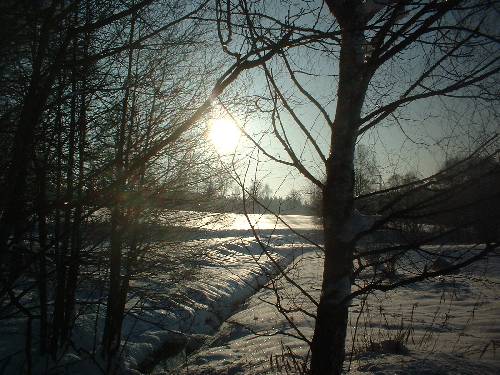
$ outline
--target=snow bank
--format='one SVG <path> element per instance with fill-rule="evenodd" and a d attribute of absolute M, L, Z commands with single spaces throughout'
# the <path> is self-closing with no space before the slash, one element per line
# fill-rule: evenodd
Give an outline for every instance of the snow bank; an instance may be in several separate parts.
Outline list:
<path fill-rule="evenodd" d="M 346 365 L 351 361 L 350 373 L 358 375 L 365 374 L 497 374 L 500 367 L 500 356 L 494 351 L 500 340 L 500 257 L 493 257 L 469 267 L 460 273 L 446 278 L 438 278 L 399 289 L 390 293 L 374 293 L 364 302 L 358 299 L 352 303 L 346 349 L 352 356 L 348 355 Z M 246 303 L 243 309 L 232 316 L 223 325 L 212 341 L 188 359 L 189 374 L 274 374 L 286 368 L 289 373 L 294 373 L 294 361 L 299 364 L 307 356 L 308 345 L 297 336 L 297 332 L 276 308 L 277 300 L 274 290 L 262 289 Z M 315 307 L 298 289 L 281 279 L 275 284 L 280 296 L 281 307 L 295 310 L 287 316 L 308 340 L 313 336 L 314 318 L 299 310 L 315 312 Z M 288 268 L 289 275 L 307 291 L 318 299 L 323 259 L 319 254 L 309 253 L 295 260 Z M 405 355 L 386 352 L 383 345 L 379 351 L 373 353 L 374 343 L 400 339 L 404 336 L 409 339 L 405 343 L 409 350 Z M 182 373 L 179 368 L 172 373 Z M 168 373 L 159 369 L 156 373 Z"/>
<path fill-rule="evenodd" d="M 197 267 L 191 275 L 188 267 L 182 270 L 174 265 L 169 272 L 184 272 L 187 279 L 174 283 L 167 281 L 174 279 L 159 266 L 152 279 L 141 277 L 132 281 L 130 294 L 126 307 L 128 311 L 123 324 L 123 338 L 119 373 L 133 373 L 137 369 L 151 368 L 157 360 L 185 349 L 192 350 L 200 346 L 206 337 L 215 333 L 221 324 L 245 301 L 297 256 L 304 252 L 303 246 L 289 244 L 285 246 L 275 244 L 290 241 L 276 235 L 266 248 L 273 260 L 263 254 L 263 249 L 252 237 L 240 238 L 207 239 L 184 242 L 176 245 L 175 251 L 192 252 L 189 259 Z M 99 374 L 100 359 L 98 343 L 102 334 L 105 308 L 87 304 L 81 307 L 73 333 L 73 346 L 57 364 L 36 356 L 36 347 L 33 353 L 33 373 L 41 373 L 56 367 L 72 374 Z M 3 343 L 0 347 L 0 358 L 12 355 L 2 373 L 18 373 L 25 359 L 24 353 L 25 319 L 18 319 L 0 327 L 0 336 Z M 168 262 L 171 255 L 164 257 L 160 255 L 156 262 Z M 164 252 L 173 250 L 165 246 Z M 33 326 L 33 333 L 38 328 Z"/>
<path fill-rule="evenodd" d="M 156 292 L 166 297 L 174 295 L 182 298 L 171 298 L 171 304 L 163 309 L 156 309 L 140 312 L 140 320 L 152 322 L 149 326 L 133 319 L 127 319 L 125 323 L 125 331 L 129 338 L 124 353 L 125 368 L 136 368 L 167 344 L 185 345 L 191 336 L 208 335 L 214 334 L 222 323 L 246 300 L 278 273 L 280 268 L 284 268 L 296 257 L 304 252 L 304 247 L 291 244 L 284 246 L 274 246 L 267 249 L 273 260 L 263 254 L 263 250 L 259 244 L 250 238 L 242 239 L 225 239 L 223 244 L 215 244 L 206 259 L 197 280 L 170 288 L 163 286 L 166 290 Z"/>

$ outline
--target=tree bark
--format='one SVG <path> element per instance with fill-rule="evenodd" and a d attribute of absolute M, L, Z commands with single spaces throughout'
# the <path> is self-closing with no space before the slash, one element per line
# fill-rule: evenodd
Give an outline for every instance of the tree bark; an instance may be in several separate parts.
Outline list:
<path fill-rule="evenodd" d="M 354 230 L 351 226 L 354 197 L 354 152 L 360 116 L 368 82 L 364 69 L 364 60 L 362 45 L 364 40 L 362 28 L 342 30 L 342 39 L 339 72 L 338 100 L 331 138 L 331 148 L 326 167 L 327 179 L 323 193 L 323 218 L 325 242 L 325 258 L 322 289 L 313 339 L 311 347 L 311 373 L 315 375 L 341 374 L 345 355 L 345 341 L 347 332 L 349 297 L 351 289 L 352 262 L 354 246 Z"/>
<path fill-rule="evenodd" d="M 37 168 L 38 191 L 37 202 L 38 230 L 39 241 L 38 266 L 38 271 L 37 279 L 40 307 L 39 348 L 41 354 L 45 354 L 47 349 L 48 341 L 48 333 L 47 290 L 47 272 L 46 255 L 48 243 L 47 236 L 48 236 L 47 225 L 47 205 L 46 182 L 47 175 L 46 170 L 48 162 L 48 158 L 44 155 L 41 168 Z"/>
<path fill-rule="evenodd" d="M 128 108 L 131 84 L 133 59 L 133 49 L 130 49 L 128 56 L 128 67 L 122 109 L 121 120 L 119 126 L 117 137 L 117 143 L 115 161 L 117 182 L 114 193 L 115 200 L 111 215 L 110 272 L 109 286 L 105 324 L 103 335 L 103 357 L 107 359 L 107 371 L 112 373 L 113 358 L 120 346 L 122 324 L 124 312 L 123 294 L 127 292 L 122 289 L 122 259 L 123 235 L 126 223 L 123 205 L 120 198 L 124 191 L 126 186 L 125 171 L 125 153 L 127 125 L 129 110 Z M 129 39 L 129 43 L 133 43 L 135 24 L 137 15 L 133 13 L 131 20 Z"/>

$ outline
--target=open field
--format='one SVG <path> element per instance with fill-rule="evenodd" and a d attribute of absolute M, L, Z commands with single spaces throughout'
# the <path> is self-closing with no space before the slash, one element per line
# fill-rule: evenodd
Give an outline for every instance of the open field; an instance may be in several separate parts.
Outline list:
<path fill-rule="evenodd" d="M 151 245 L 142 270 L 131 282 L 122 340 L 121 368 L 124 373 L 223 374 L 299 373 L 308 352 L 306 341 L 312 339 L 315 306 L 289 279 L 296 283 L 315 299 L 319 298 L 323 264 L 322 252 L 310 242 L 321 243 L 321 232 L 316 218 L 297 215 L 283 216 L 284 220 L 295 229 L 296 233 L 270 215 L 250 215 L 249 219 L 260 237 L 260 242 L 253 237 L 246 216 L 233 214 L 192 215 L 188 212 L 175 212 L 179 239 L 174 241 L 158 240 Z M 352 374 L 432 374 L 494 374 L 500 365 L 498 349 L 500 342 L 500 257 L 498 252 L 458 273 L 403 287 L 387 293 L 375 292 L 352 301 L 347 348 L 347 363 Z M 78 298 L 80 304 L 73 334 L 73 345 L 55 365 L 33 355 L 36 369 L 40 374 L 49 369 L 75 374 L 99 373 L 99 363 L 94 361 L 96 354 L 96 338 L 101 334 L 104 316 L 102 306 L 105 296 L 98 284 L 106 277 L 97 270 L 87 278 L 88 285 Z M 0 353 L 3 373 L 17 373 L 24 360 L 24 343 L 27 326 L 26 318 L 2 320 Z M 427 260 L 418 253 L 409 252 L 399 263 L 396 280 L 426 266 Z M 477 251 L 466 246 L 427 247 L 427 251 L 450 253 Z M 361 273 L 353 290 L 371 281 L 374 276 L 369 268 Z M 25 303 L 37 299 L 27 293 Z M 169 212 L 164 222 L 174 221 Z M 286 318 L 277 307 L 289 312 Z M 33 322 L 31 330 L 38 329 Z"/>

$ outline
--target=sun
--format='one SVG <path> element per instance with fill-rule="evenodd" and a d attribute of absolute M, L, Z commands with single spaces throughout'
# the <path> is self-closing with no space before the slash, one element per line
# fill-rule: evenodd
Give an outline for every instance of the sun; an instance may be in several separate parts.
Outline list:
<path fill-rule="evenodd" d="M 225 118 L 218 118 L 210 121 L 209 136 L 210 140 L 214 146 L 217 151 L 221 154 L 229 154 L 234 153 L 240 139 L 241 133 L 238 127 L 232 120 Z"/>

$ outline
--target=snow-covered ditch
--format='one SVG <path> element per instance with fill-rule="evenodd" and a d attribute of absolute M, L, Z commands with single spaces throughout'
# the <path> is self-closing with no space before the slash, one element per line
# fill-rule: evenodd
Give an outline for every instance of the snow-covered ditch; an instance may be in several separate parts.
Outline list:
<path fill-rule="evenodd" d="M 126 307 L 127 313 L 123 324 L 122 341 L 118 373 L 130 373 L 150 371 L 157 362 L 179 353 L 189 352 L 197 348 L 216 332 L 221 324 L 246 300 L 289 264 L 295 258 L 312 247 L 294 241 L 291 235 L 276 235 L 266 241 L 264 248 L 269 249 L 268 255 L 264 255 L 262 244 L 257 243 L 245 227 L 246 236 L 231 237 L 226 234 L 241 234 L 240 229 L 233 226 L 236 217 L 226 217 L 225 233 L 217 238 L 218 231 L 212 227 L 207 231 L 198 233 L 198 239 L 168 243 L 158 243 L 148 260 L 148 269 L 131 281 L 131 289 Z M 82 293 L 78 296 L 79 308 L 72 336 L 72 346 L 56 362 L 37 356 L 36 343 L 32 352 L 32 373 L 45 373 L 52 371 L 76 374 L 101 374 L 103 364 L 100 358 L 99 345 L 103 330 L 105 310 L 103 303 L 106 297 L 98 283 L 81 287 Z M 28 323 L 25 318 L 13 318 L 0 321 L 0 358 L 5 359 L 1 364 L 0 373 L 14 374 L 21 373 L 26 359 L 25 346 Z M 273 232 L 276 227 L 269 219 L 263 230 Z M 38 332 L 37 320 L 30 322 L 31 332 Z M 25 298 L 36 302 L 36 298 L 28 293 Z"/>
<path fill-rule="evenodd" d="M 347 364 L 351 374 L 498 374 L 500 367 L 500 355 L 497 351 L 500 341 L 500 258 L 498 254 L 455 275 L 433 279 L 385 293 L 377 292 L 352 302 L 347 345 Z M 269 288 L 263 288 L 246 302 L 243 308 L 226 321 L 215 336 L 181 366 L 170 372 L 165 368 L 157 367 L 156 374 L 289 374 L 298 373 L 308 353 L 308 345 L 299 337 L 302 333 L 306 339 L 311 340 L 315 319 L 306 313 L 315 311 L 315 306 L 302 292 L 281 277 Z M 295 259 L 287 270 L 289 276 L 314 297 L 318 299 L 323 259 L 320 253 L 310 252 Z M 290 311 L 287 319 L 276 308 L 278 301 L 282 309 Z"/>
<path fill-rule="evenodd" d="M 190 238 L 169 243 L 158 241 L 146 262 L 145 271 L 132 280 L 124 324 L 119 373 L 192 374 L 273 374 L 297 372 L 308 352 L 307 342 L 313 335 L 315 306 L 289 279 L 295 282 L 312 297 L 318 301 L 324 261 L 321 252 L 302 237 L 292 233 L 285 225 L 269 215 L 251 215 L 250 219 L 261 237 L 268 254 L 264 254 L 262 246 L 251 235 L 244 215 L 202 216 L 205 230 L 190 234 Z M 352 302 L 347 348 L 351 374 L 497 374 L 500 367 L 498 348 L 500 344 L 500 257 L 497 253 L 457 274 L 403 287 L 388 293 L 376 292 Z M 73 336 L 73 344 L 56 363 L 37 357 L 33 349 L 33 373 L 99 374 L 101 366 L 99 344 L 103 329 L 105 296 L 101 292 L 104 288 L 96 284 L 83 288 Z M 1 364 L 0 373 L 15 374 L 22 372 L 27 325 L 26 318 L 0 321 L 0 358 L 9 358 Z M 321 244 L 321 235 L 317 221 L 310 217 L 291 215 L 286 219 L 305 236 Z M 399 278 L 430 266 L 427 259 L 420 254 L 409 254 L 405 261 L 400 261 Z M 444 248 L 428 247 L 427 252 L 456 252 L 459 246 L 449 246 Z M 398 341 L 404 343 L 404 349 L 399 352 L 387 344 Z M 369 268 L 363 275 L 369 283 L 371 275 Z M 176 212 L 177 217 L 185 214 L 186 220 L 192 217 L 188 213 Z M 286 270 L 289 281 L 280 275 L 280 270 Z M 286 318 L 276 307 L 289 311 Z M 38 328 L 34 319 L 31 329 L 34 333 Z M 165 217 L 166 222 L 175 221 L 173 217 Z"/>
<path fill-rule="evenodd" d="M 180 283 L 173 288 L 169 285 L 157 286 L 155 293 L 164 296 L 165 304 L 156 303 L 154 309 L 142 308 L 138 320 L 128 319 L 125 324 L 124 336 L 128 339 L 124 352 L 124 366 L 129 369 L 140 368 L 146 370 L 151 367 L 151 358 L 161 359 L 165 347 L 182 351 L 193 349 L 204 341 L 208 335 L 214 334 L 222 323 L 246 300 L 289 264 L 293 259 L 307 250 L 302 245 L 275 245 L 269 253 L 270 257 L 264 255 L 261 246 L 251 238 L 240 239 L 232 238 L 213 246 L 211 252 L 204 257 L 203 264 L 195 280 L 184 285 Z"/>

